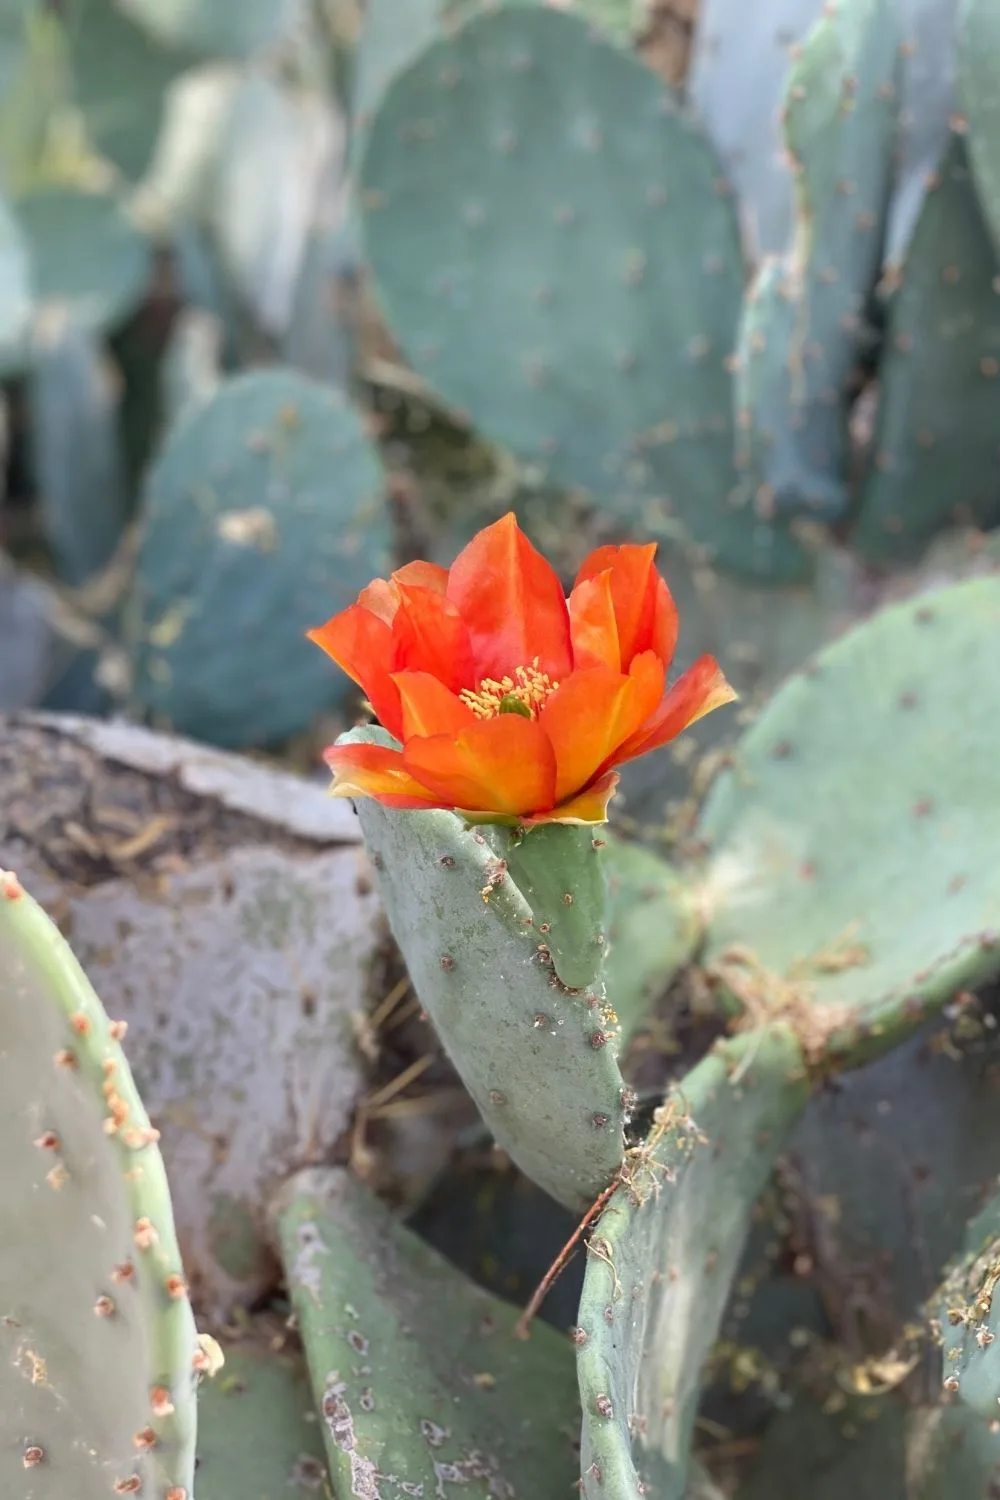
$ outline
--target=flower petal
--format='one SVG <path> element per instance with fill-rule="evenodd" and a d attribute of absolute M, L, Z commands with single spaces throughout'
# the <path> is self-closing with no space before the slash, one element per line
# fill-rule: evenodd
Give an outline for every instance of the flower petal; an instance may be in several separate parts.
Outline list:
<path fill-rule="evenodd" d="M 391 680 L 393 661 L 392 629 L 384 620 L 360 603 L 356 603 L 330 619 L 322 626 L 308 632 L 308 637 L 331 657 L 364 691 L 381 723 L 397 738 L 401 732 L 401 712 L 398 692 Z"/>
<path fill-rule="evenodd" d="M 580 587 L 607 570 L 611 575 L 610 583 L 620 648 L 620 670 L 628 670 L 635 656 L 647 650 L 655 650 L 665 666 L 669 666 L 675 650 L 678 630 L 677 612 L 667 584 L 655 568 L 656 543 L 639 545 L 602 546 L 589 555 L 580 568 L 570 602 L 570 609 L 573 614 L 573 598 Z"/>
<path fill-rule="evenodd" d="M 404 768 L 402 751 L 379 745 L 360 743 L 327 747 L 323 757 L 335 776 L 330 792 L 336 796 L 369 796 L 387 806 L 405 808 L 431 807 L 439 805 L 433 795 L 412 778 Z"/>
<path fill-rule="evenodd" d="M 649 721 L 622 746 L 617 759 L 619 763 L 638 757 L 669 742 L 702 717 L 720 706 L 735 700 L 738 696 L 726 679 L 714 656 L 704 655 L 696 660 L 677 680 L 667 692 Z"/>
<path fill-rule="evenodd" d="M 555 758 L 549 741 L 538 722 L 511 713 L 487 720 L 474 720 L 459 734 L 410 739 L 405 745 L 403 755 L 405 768 L 435 795 L 453 807 L 466 810 L 522 815 L 549 809 L 554 802 Z"/>
<path fill-rule="evenodd" d="M 475 660 L 475 676 L 499 678 L 520 666 L 530 666 L 537 656 L 540 670 L 558 681 L 571 669 L 569 617 L 561 583 L 551 566 L 523 535 L 512 512 L 477 534 L 457 557 L 449 572 L 448 596 L 458 608 L 470 634 Z"/>
<path fill-rule="evenodd" d="M 598 824 L 607 821 L 607 806 L 615 792 L 619 779 L 617 772 L 608 771 L 590 787 L 549 811 L 524 820 L 526 827 L 551 822 L 577 824 Z"/>
<path fill-rule="evenodd" d="M 655 710 L 663 694 L 664 665 L 651 650 L 635 658 L 628 676 L 602 666 L 572 673 L 545 704 L 538 721 L 553 746 L 557 766 L 556 805 L 573 796 L 617 760 L 619 747 L 637 733 Z"/>
<path fill-rule="evenodd" d="M 440 591 L 420 586 L 400 584 L 398 588 L 399 606 L 392 624 L 393 648 L 393 667 L 398 670 L 432 673 L 454 692 L 474 684 L 472 650 L 467 629 L 456 607 Z"/>
<path fill-rule="evenodd" d="M 400 586 L 407 587 L 414 586 L 429 589 L 440 594 L 446 594 L 448 579 L 448 570 L 441 566 L 427 561 L 417 560 L 403 566 L 392 574 L 393 581 Z"/>
<path fill-rule="evenodd" d="M 621 671 L 621 653 L 611 585 L 611 569 L 579 582 L 574 588 L 568 602 L 574 662 L 574 670 L 604 665 L 617 673 Z"/>
<path fill-rule="evenodd" d="M 439 735 L 457 735 L 470 726 L 472 713 L 451 690 L 435 676 L 427 672 L 403 672 L 394 674 L 393 680 L 399 692 L 402 710 L 402 735 L 404 742 L 414 737 L 427 737 Z"/>

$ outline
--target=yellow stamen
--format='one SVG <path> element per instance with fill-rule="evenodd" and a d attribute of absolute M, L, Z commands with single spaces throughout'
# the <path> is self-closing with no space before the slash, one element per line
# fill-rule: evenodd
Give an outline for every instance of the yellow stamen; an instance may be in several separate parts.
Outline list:
<path fill-rule="evenodd" d="M 504 702 L 523 705 L 531 718 L 536 718 L 540 710 L 559 684 L 551 681 L 549 675 L 539 670 L 539 659 L 536 655 L 531 665 L 515 667 L 513 676 L 506 675 L 499 679 L 484 678 L 477 689 L 465 689 L 458 695 L 477 718 L 490 719 L 505 711 L 520 711 L 511 704 L 511 710 L 505 709 Z"/>

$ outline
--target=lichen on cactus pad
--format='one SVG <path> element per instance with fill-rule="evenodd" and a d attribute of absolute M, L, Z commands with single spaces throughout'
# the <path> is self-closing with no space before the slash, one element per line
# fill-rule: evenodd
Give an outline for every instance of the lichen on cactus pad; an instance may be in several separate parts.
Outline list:
<path fill-rule="evenodd" d="M 943 1383 L 945 1391 L 958 1394 L 965 1403 L 986 1418 L 996 1420 L 1000 1404 L 1000 1297 L 995 1296 L 1000 1282 L 1000 1197 L 995 1196 L 969 1224 L 963 1253 L 945 1279 L 933 1311 L 943 1338 Z"/>
<path fill-rule="evenodd" d="M 159 724 L 227 748 L 268 744 L 305 730 L 318 714 L 342 701 L 348 689 L 303 639 L 320 599 L 333 609 L 347 604 L 373 575 L 386 571 L 389 531 L 379 458 L 365 436 L 360 417 L 341 394 L 286 369 L 273 369 L 240 375 L 222 384 L 210 400 L 184 414 L 170 434 L 148 478 L 141 513 L 141 543 L 127 623 L 135 706 Z"/>
<path fill-rule="evenodd" d="M 515 5 L 478 15 L 425 50 L 390 86 L 370 130 L 362 173 L 366 249 L 390 326 L 412 365 L 442 398 L 558 485 L 585 490 L 615 521 L 664 538 L 688 533 L 725 567 L 775 580 L 808 577 L 809 559 L 793 537 L 759 519 L 733 462 L 730 362 L 744 278 L 736 214 L 715 153 L 696 122 L 654 74 L 579 18 L 544 6 Z"/>
<path fill-rule="evenodd" d="M 465 1500 L 534 1500 L 572 1493 L 579 1419 L 570 1341 L 541 1325 L 527 1342 L 512 1336 L 517 1310 L 470 1282 L 393 1217 L 386 1207 L 344 1171 L 311 1169 L 289 1180 L 274 1206 L 289 1291 L 305 1347 L 336 1495 L 363 1497 L 402 1495 L 445 1497 L 455 1488 Z"/>
<path fill-rule="evenodd" d="M 1000 874 L 994 852 L 1000 832 L 1000 777 L 996 749 L 1000 726 L 1000 693 L 994 663 L 994 644 L 1000 619 L 1000 579 L 989 575 L 886 608 L 825 650 L 781 689 L 735 750 L 732 764 L 711 789 L 697 831 L 708 857 L 703 874 L 708 933 L 702 961 L 728 994 L 737 996 L 755 1021 L 781 1013 L 793 1019 L 809 1050 L 825 1063 L 850 1061 L 891 1044 L 961 988 L 981 983 L 1000 969 Z"/>
<path fill-rule="evenodd" d="M 198 1345 L 177 1245 L 163 1163 L 120 1045 L 120 1029 L 110 1022 L 65 941 L 12 873 L 0 873 L 0 1193 L 8 1218 L 0 1244 L 0 1490 L 14 1500 L 105 1500 L 114 1495 L 140 1494 L 154 1500 L 193 1500 Z"/>
<path fill-rule="evenodd" d="M 575 877 L 573 902 L 531 900 L 505 855 L 512 836 L 507 830 L 468 829 L 453 812 L 392 810 L 367 797 L 358 799 L 357 810 L 389 919 L 420 999 L 496 1139 L 526 1173 L 566 1206 L 582 1211 L 605 1186 L 620 1164 L 627 1099 L 618 1064 L 618 1025 L 603 986 L 603 883 L 593 829 L 543 828 L 526 834 L 525 843 L 544 834 L 567 837 L 580 861 L 593 867 L 589 878 Z M 340 743 L 392 743 L 384 730 L 352 730 Z"/>
<path fill-rule="evenodd" d="M 779 1025 L 720 1044 L 668 1095 L 645 1142 L 627 1155 L 621 1183 L 591 1234 L 576 1340 L 583 1416 L 582 1493 L 586 1500 L 637 1500 L 644 1494 L 663 1500 L 684 1500 L 702 1367 L 716 1334 L 758 1195 L 809 1094 L 801 1050 L 789 1029 Z"/>

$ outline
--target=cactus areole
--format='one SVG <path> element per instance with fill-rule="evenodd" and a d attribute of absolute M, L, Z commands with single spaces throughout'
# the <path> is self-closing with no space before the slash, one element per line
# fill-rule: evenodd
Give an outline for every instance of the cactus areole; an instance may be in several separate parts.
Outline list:
<path fill-rule="evenodd" d="M 533 548 L 511 513 L 474 536 L 449 569 L 418 561 L 366 587 L 355 603 L 309 635 L 364 690 L 381 724 L 400 742 L 398 747 L 360 743 L 338 744 L 326 750 L 335 795 L 371 797 L 392 808 L 450 808 L 470 822 L 530 826 L 546 823 L 595 824 L 603 822 L 618 779 L 613 767 L 667 744 L 696 720 L 735 697 L 713 656 L 701 656 L 667 689 L 666 679 L 678 636 L 678 616 L 668 588 L 654 566 L 655 545 L 603 546 L 584 560 L 568 601 L 553 567 Z"/>

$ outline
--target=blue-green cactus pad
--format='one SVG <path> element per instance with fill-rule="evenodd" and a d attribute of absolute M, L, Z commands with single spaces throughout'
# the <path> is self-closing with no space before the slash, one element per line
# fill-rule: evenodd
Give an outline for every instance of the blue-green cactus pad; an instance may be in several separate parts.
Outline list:
<path fill-rule="evenodd" d="M 714 152 L 699 127 L 655 75 L 578 18 L 543 7 L 517 5 L 480 16 L 425 50 L 390 86 L 371 128 L 362 174 L 366 248 L 390 325 L 411 363 L 445 401 L 470 417 L 484 434 L 546 471 L 555 484 L 587 491 L 618 524 L 665 537 L 689 534 L 725 567 L 785 581 L 809 574 L 809 561 L 793 538 L 760 520 L 733 464 L 730 361 L 744 280 L 735 208 Z"/>
<path fill-rule="evenodd" d="M 235 377 L 177 422 L 149 476 L 141 511 L 142 533 L 128 624 L 134 700 L 141 712 L 194 737 L 229 748 L 274 742 L 306 729 L 317 715 L 346 700 L 351 687 L 304 634 L 350 603 L 371 578 L 387 573 L 390 535 L 379 460 L 363 431 L 361 418 L 340 394 L 287 370 L 273 369 Z"/>
<path fill-rule="evenodd" d="M 880 393 L 871 467 L 861 492 L 859 517 L 851 539 L 854 546 L 873 561 L 918 557 L 935 533 L 953 523 L 990 527 L 1000 522 L 1000 473 L 997 462 L 1000 421 L 1000 300 L 996 288 L 1000 267 L 966 162 L 966 147 L 961 137 L 953 137 L 937 186 L 928 191 L 901 273 L 902 281 L 888 302 L 888 326 L 879 371 Z"/>
<path fill-rule="evenodd" d="M 712 787 L 697 830 L 710 853 L 703 875 L 708 934 L 703 961 L 758 1014 L 795 1014 L 821 1053 L 849 1056 L 889 1043 L 957 990 L 986 980 L 1000 968 L 1000 870 L 994 853 L 1000 834 L 1000 685 L 995 668 L 995 644 L 1000 626 L 1000 578 L 988 575 L 885 609 L 828 648 L 781 689 L 735 750 L 732 765 Z"/>

